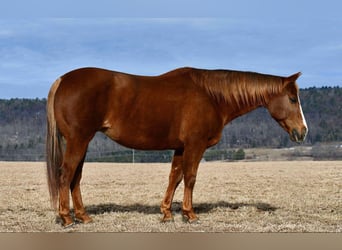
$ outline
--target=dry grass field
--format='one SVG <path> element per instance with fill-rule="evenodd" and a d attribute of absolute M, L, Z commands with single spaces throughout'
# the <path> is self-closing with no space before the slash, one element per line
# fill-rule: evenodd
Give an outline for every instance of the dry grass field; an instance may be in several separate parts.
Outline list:
<path fill-rule="evenodd" d="M 342 232 L 342 161 L 315 162 L 311 161 L 294 161 L 278 162 L 247 162 L 231 163 L 225 162 L 201 163 L 194 192 L 194 206 L 200 218 L 198 224 L 183 223 L 180 209 L 182 200 L 183 188 L 182 183 L 176 192 L 173 208 L 175 215 L 175 221 L 167 224 L 160 223 L 161 215 L 159 209 L 167 184 L 170 164 L 133 164 L 87 163 L 84 168 L 82 183 L 83 198 L 87 210 L 95 221 L 90 224 L 77 224 L 70 228 L 65 229 L 56 223 L 55 211 L 50 210 L 44 163 L 0 162 L 0 232 L 35 232 L 39 231 L 68 232 L 209 232 Z"/>

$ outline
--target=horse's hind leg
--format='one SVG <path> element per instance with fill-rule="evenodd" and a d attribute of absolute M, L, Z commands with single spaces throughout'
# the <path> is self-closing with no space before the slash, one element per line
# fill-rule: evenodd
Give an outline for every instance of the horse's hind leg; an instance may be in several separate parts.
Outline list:
<path fill-rule="evenodd" d="M 164 215 L 162 221 L 163 222 L 172 221 L 173 219 L 171 209 L 172 202 L 175 191 L 177 187 L 181 181 L 183 176 L 182 163 L 183 165 L 183 150 L 176 150 L 173 157 L 171 171 L 169 177 L 169 182 L 168 187 L 161 205 L 161 211 Z"/>
<path fill-rule="evenodd" d="M 73 224 L 73 220 L 70 215 L 70 210 L 69 191 L 71 187 L 71 184 L 73 180 L 78 167 L 82 161 L 84 157 L 88 145 L 88 141 L 81 142 L 77 139 L 67 139 L 66 150 L 63 159 L 63 163 L 60 170 L 61 171 L 60 176 L 59 199 L 59 214 L 62 220 L 63 226 L 67 227 L 72 224 Z M 74 187 L 74 196 L 78 198 L 76 194 L 80 191 L 77 187 L 75 190 L 76 185 Z M 78 204 L 75 206 L 79 209 L 82 203 Z M 76 177 L 76 183 L 78 182 Z M 77 205 L 80 205 L 78 208 Z"/>
<path fill-rule="evenodd" d="M 80 185 L 80 181 L 82 176 L 82 172 L 85 156 L 83 158 L 77 167 L 75 174 L 70 186 L 70 189 L 72 197 L 76 220 L 77 220 L 83 223 L 88 223 L 92 221 L 92 220 L 86 212 L 83 205 L 81 194 Z"/>

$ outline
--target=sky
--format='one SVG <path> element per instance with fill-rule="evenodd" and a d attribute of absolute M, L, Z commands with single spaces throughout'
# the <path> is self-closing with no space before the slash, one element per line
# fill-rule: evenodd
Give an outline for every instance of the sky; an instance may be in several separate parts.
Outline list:
<path fill-rule="evenodd" d="M 134 74 L 149 75 L 158 75 L 178 67 L 188 66 L 211 69 L 231 69 L 264 73 L 285 76 L 301 71 L 303 75 L 297 81 L 301 88 L 328 86 L 342 86 L 342 18 L 339 13 L 342 8 L 342 1 L 269 1 L 231 1 L 157 0 L 96 1 L 96 6 L 90 5 L 85 1 L 46 1 L 39 0 L 25 1 L 13 0 L 2 4 L 0 11 L 0 98 L 45 98 L 53 81 L 67 72 L 80 67 L 100 67 Z"/>

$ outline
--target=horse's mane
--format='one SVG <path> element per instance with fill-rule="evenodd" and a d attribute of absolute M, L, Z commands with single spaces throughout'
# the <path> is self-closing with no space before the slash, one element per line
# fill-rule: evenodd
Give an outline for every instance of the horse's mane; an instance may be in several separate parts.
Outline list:
<path fill-rule="evenodd" d="M 230 104 L 234 103 L 239 106 L 245 105 L 252 106 L 256 105 L 258 106 L 266 104 L 272 95 L 280 93 L 283 88 L 283 77 L 256 73 L 252 72 L 247 72 L 227 70 L 209 70 L 193 69 L 191 72 L 191 76 L 194 82 L 200 86 L 209 94 L 219 101 L 223 101 Z"/>

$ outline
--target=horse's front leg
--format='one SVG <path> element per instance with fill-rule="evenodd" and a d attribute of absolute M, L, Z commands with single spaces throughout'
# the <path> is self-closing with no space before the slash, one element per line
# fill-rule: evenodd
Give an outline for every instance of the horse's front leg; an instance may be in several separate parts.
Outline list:
<path fill-rule="evenodd" d="M 183 164 L 184 186 L 184 195 L 182 208 L 184 221 L 185 220 L 190 223 L 194 222 L 198 220 L 198 218 L 193 209 L 193 204 L 192 200 L 193 196 L 193 190 L 196 180 L 197 172 L 200 161 L 206 148 L 203 144 L 197 143 L 198 144 L 193 144 L 185 149 L 184 153 Z"/>
<path fill-rule="evenodd" d="M 173 221 L 173 218 L 171 210 L 172 201 L 174 196 L 175 191 L 181 181 L 183 177 L 183 171 L 182 167 L 183 161 L 183 150 L 176 150 L 173 157 L 171 171 L 169 177 L 169 182 L 168 187 L 161 205 L 161 211 L 164 215 L 162 219 L 162 222 Z"/>

